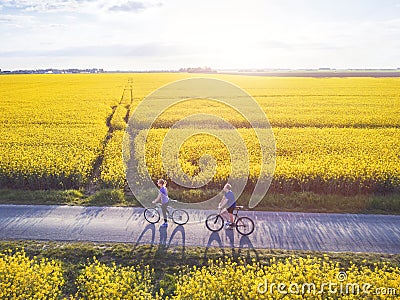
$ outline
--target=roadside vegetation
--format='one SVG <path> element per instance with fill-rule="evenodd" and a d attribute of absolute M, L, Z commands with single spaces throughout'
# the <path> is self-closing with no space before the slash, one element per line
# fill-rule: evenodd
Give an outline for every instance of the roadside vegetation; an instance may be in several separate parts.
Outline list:
<path fill-rule="evenodd" d="M 364 282 L 371 283 L 373 287 L 392 288 L 392 294 L 400 285 L 400 255 L 365 253 L 324 253 L 308 251 L 292 251 L 244 248 L 235 249 L 188 247 L 174 247 L 166 248 L 161 245 L 115 244 L 73 243 L 23 241 L 0 241 L 0 269 L 1 283 L 5 288 L 0 291 L 5 292 L 12 288 L 7 282 L 19 280 L 20 284 L 32 285 L 35 276 L 42 274 L 41 281 L 51 276 L 37 293 L 68 297 L 88 299 L 112 299 L 132 295 L 138 299 L 155 299 L 159 298 L 184 299 L 192 295 L 191 299 L 204 299 L 201 295 L 207 294 L 209 299 L 220 299 L 220 293 L 232 293 L 233 298 L 252 299 L 257 294 L 263 299 L 282 297 L 276 290 L 274 294 L 260 294 L 257 290 L 258 285 L 266 282 L 275 283 L 281 282 L 294 283 L 313 282 L 317 285 L 325 280 L 341 284 L 337 277 L 340 272 L 345 272 L 349 282 L 361 284 Z M 17 289 L 16 294 L 26 292 L 36 295 L 35 284 L 29 289 Z M 376 295 L 374 299 L 395 299 L 398 295 Z M 233 279 L 235 283 L 235 288 L 229 288 Z M 315 299 L 315 295 L 309 294 L 309 299 Z M 351 299 L 358 299 L 356 295 L 350 295 Z M 36 285 L 42 284 L 36 280 Z"/>

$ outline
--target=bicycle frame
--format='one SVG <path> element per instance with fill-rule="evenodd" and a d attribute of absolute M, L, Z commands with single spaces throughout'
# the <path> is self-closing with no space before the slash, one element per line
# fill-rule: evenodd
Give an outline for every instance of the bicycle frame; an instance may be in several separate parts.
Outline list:
<path fill-rule="evenodd" d="M 254 230 L 254 221 L 250 217 L 246 216 L 239 216 L 239 210 L 243 209 L 243 206 L 237 206 L 232 213 L 234 217 L 234 222 L 229 225 L 229 229 L 235 227 L 238 232 L 243 235 L 247 235 L 251 234 Z M 219 213 L 209 215 L 206 219 L 206 226 L 210 231 L 216 232 L 222 229 L 224 225 L 225 219 L 222 215 L 222 208 Z"/>
<path fill-rule="evenodd" d="M 232 214 L 234 215 L 234 222 L 232 223 L 236 223 L 237 219 L 239 218 L 238 213 L 239 215 L 239 210 L 243 209 L 243 206 L 236 206 L 234 209 Z M 222 211 L 224 208 L 221 208 L 219 214 L 223 219 L 225 218 L 221 215 Z"/>
<path fill-rule="evenodd" d="M 169 206 L 168 205 L 166 209 L 167 217 L 170 219 L 172 219 L 172 213 L 176 210 L 173 207 Z M 161 212 L 162 214 L 162 210 L 161 208 L 162 204 L 160 203 L 156 203 L 156 204 L 155 208 Z"/>
<path fill-rule="evenodd" d="M 166 218 L 171 220 L 175 223 L 179 225 L 183 225 L 187 223 L 189 219 L 189 215 L 185 210 L 181 209 L 177 209 L 171 206 L 167 205 L 166 210 Z M 156 203 L 154 207 L 150 208 L 146 208 L 144 211 L 144 216 L 147 221 L 151 223 L 157 223 L 162 215 L 161 203 Z M 173 202 L 178 202 L 176 201 L 170 201 Z"/>

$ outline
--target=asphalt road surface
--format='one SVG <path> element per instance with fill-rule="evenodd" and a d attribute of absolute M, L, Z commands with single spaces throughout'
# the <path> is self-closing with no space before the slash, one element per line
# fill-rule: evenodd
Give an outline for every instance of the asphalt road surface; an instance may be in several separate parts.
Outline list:
<path fill-rule="evenodd" d="M 256 224 L 254 232 L 248 236 L 242 236 L 235 230 L 229 230 L 223 229 L 219 232 L 213 233 L 206 228 L 204 220 L 206 216 L 216 211 L 188 211 L 190 216 L 190 223 L 183 226 L 177 226 L 170 221 L 167 228 L 160 227 L 161 222 L 154 225 L 147 222 L 143 216 L 143 208 L 52 206 L 0 205 L 0 240 L 40 240 L 65 241 L 120 242 L 140 244 L 159 244 L 167 246 L 194 246 L 232 248 L 255 248 L 298 250 L 311 250 L 333 252 L 367 252 L 400 254 L 400 216 L 382 215 L 333 214 L 315 213 L 262 212 L 256 211 L 239 213 L 251 217 Z"/>

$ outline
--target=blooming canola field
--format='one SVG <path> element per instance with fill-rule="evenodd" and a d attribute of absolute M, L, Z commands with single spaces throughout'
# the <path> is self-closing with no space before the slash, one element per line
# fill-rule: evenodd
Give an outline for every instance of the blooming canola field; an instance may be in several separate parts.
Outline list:
<path fill-rule="evenodd" d="M 115 74 L 37 75 L 0 76 L 0 183 L 2 187 L 22 189 L 52 189 L 83 188 L 92 183 L 100 187 L 124 187 L 126 183 L 122 155 L 122 144 L 126 123 L 137 105 L 154 90 L 170 82 L 191 77 L 210 77 L 228 81 L 242 88 L 254 98 L 268 117 L 276 140 L 276 167 L 270 191 L 288 193 L 295 191 L 312 191 L 320 193 L 351 194 L 400 191 L 400 80 L 395 78 L 284 78 L 212 74 L 208 75 L 197 75 L 181 73 Z M 237 112 L 219 103 L 199 99 L 185 102 L 170 108 L 159 116 L 155 121 L 146 141 L 147 166 L 152 178 L 168 177 L 163 165 L 160 154 L 163 138 L 174 124 L 185 116 L 193 114 L 216 114 L 232 124 L 243 138 L 249 153 L 249 163 L 243 162 L 243 169 L 248 168 L 249 178 L 252 182 L 260 175 L 259 166 L 260 145 L 249 123 Z M 191 176 L 199 174 L 199 159 L 206 154 L 213 156 L 217 163 L 216 172 L 210 183 L 213 187 L 220 186 L 228 179 L 231 170 L 229 152 L 220 141 L 206 133 L 202 136 L 192 136 L 180 146 L 179 159 L 183 171 Z M 171 129 L 177 137 L 184 133 L 184 129 Z M 221 134 L 229 136 L 231 129 L 220 129 Z M 136 136 L 143 139 L 144 131 Z"/>
<path fill-rule="evenodd" d="M 272 258 L 262 262 L 234 261 L 230 259 L 210 260 L 207 265 L 199 266 L 184 265 L 170 277 L 174 277 L 173 288 L 164 283 L 161 288 L 157 289 L 156 272 L 147 265 L 117 266 L 115 262 L 106 264 L 95 259 L 88 259 L 86 264 L 80 267 L 73 282 L 69 282 L 68 288 L 64 278 L 70 271 L 58 260 L 29 258 L 24 251 L 8 251 L 0 254 L 0 299 L 59 299 L 69 295 L 68 299 L 238 299 L 398 299 L 398 285 L 400 278 L 400 270 L 398 266 L 384 262 L 369 264 L 366 259 L 357 265 L 353 263 L 346 267 L 334 261 L 325 254 L 323 258 L 305 257 Z"/>

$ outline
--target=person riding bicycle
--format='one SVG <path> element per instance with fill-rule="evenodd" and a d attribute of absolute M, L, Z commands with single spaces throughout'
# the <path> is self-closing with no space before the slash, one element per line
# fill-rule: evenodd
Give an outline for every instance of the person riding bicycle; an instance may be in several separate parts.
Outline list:
<path fill-rule="evenodd" d="M 160 226 L 164 227 L 166 227 L 168 226 L 167 219 L 167 209 L 169 200 L 168 193 L 166 186 L 167 185 L 167 181 L 163 179 L 159 179 L 157 182 L 157 184 L 160 189 L 159 188 L 159 193 L 157 197 L 152 203 L 156 203 L 161 201 L 161 208 L 164 220 L 164 223 Z"/>
<path fill-rule="evenodd" d="M 234 222 L 234 218 L 233 211 L 236 206 L 236 200 L 234 194 L 231 190 L 231 186 L 228 182 L 224 187 L 223 190 L 224 194 L 218 206 L 219 209 L 222 209 L 220 214 L 224 217 L 226 221 L 225 225 L 228 229 L 232 229 L 232 226 L 231 226 Z"/>

